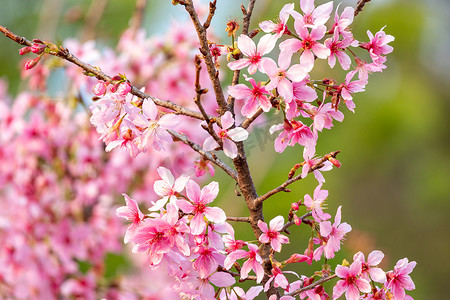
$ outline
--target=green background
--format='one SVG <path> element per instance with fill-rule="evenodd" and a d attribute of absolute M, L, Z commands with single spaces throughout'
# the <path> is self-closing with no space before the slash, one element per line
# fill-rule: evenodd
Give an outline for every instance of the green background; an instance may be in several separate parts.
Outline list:
<path fill-rule="evenodd" d="M 385 31 L 396 38 L 392 45 L 395 51 L 389 55 L 386 71 L 371 75 L 366 92 L 355 95 L 356 115 L 346 110 L 344 123 L 335 122 L 335 128 L 320 135 L 317 153 L 322 154 L 337 150 L 343 151 L 338 157 L 343 167 L 324 173 L 326 180 L 324 188 L 329 190 L 328 206 L 331 216 L 341 204 L 343 219 L 354 227 L 344 245 L 344 250 L 330 264 L 335 265 L 346 257 L 349 261 L 357 250 L 364 250 L 366 256 L 371 249 L 381 249 L 386 255 L 383 265 L 384 270 L 391 270 L 396 261 L 404 257 L 417 261 L 417 266 L 412 275 L 417 289 L 409 294 L 416 299 L 444 299 L 448 293 L 447 282 L 450 277 L 450 230 L 447 222 L 450 211 L 450 125 L 449 118 L 450 54 L 450 3 L 444 0 L 402 0 L 388 1 L 372 0 L 355 20 L 352 26 L 355 37 L 362 42 L 367 40 L 366 29 L 374 33 L 387 24 Z M 56 41 L 71 37 L 81 38 L 90 32 L 85 25 L 85 16 L 91 6 L 99 5 L 100 1 L 50 0 L 2 1 L 0 23 L 19 35 Z M 293 165 L 301 160 L 301 148 L 289 148 L 282 156 L 273 151 L 273 137 L 266 137 L 269 124 L 254 134 L 247 144 L 247 151 L 255 182 L 260 194 L 282 183 Z M 105 45 L 114 46 L 120 34 L 127 26 L 134 9 L 134 1 L 108 0 L 102 18 L 93 29 L 98 41 Z M 0 38 L 0 77 L 8 80 L 11 94 L 15 94 L 25 87 L 20 77 L 18 46 L 5 38 Z M 162 34 L 170 24 L 165 20 L 186 18 L 181 6 L 173 7 L 168 1 L 148 1 L 144 26 L 149 32 Z M 291 186 L 292 193 L 279 194 L 265 202 L 266 221 L 280 214 L 285 215 L 291 202 L 299 200 L 306 194 L 312 194 L 316 183 L 312 176 Z M 246 216 L 246 208 L 235 204 L 242 200 L 235 195 L 234 187 L 218 169 L 216 179 L 221 183 L 220 204 L 230 216 Z M 240 17 L 239 1 L 218 1 L 218 11 L 212 25 L 222 37 L 226 38 L 224 30 L 227 17 Z M 258 1 L 251 29 L 256 27 L 259 21 L 276 18 L 285 1 Z M 305 249 L 308 233 L 306 226 L 292 229 L 291 243 L 285 253 L 301 252 Z M 317 80 L 329 74 L 326 62 L 318 65 Z M 238 225 L 242 229 L 236 237 L 242 239 L 252 237 L 245 227 Z M 332 76 L 340 81 L 344 76 L 335 71 Z M 343 5 L 354 5 L 355 1 L 344 1 Z M 298 1 L 294 1 L 298 11 Z"/>

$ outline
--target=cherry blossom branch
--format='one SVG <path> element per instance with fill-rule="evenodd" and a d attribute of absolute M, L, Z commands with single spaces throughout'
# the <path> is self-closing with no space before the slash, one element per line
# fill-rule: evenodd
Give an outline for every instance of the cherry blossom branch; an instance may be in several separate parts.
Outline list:
<path fill-rule="evenodd" d="M 285 295 L 286 296 L 295 296 L 301 293 L 314 288 L 319 285 L 320 285 L 337 277 L 336 273 L 327 277 L 324 277 L 317 281 L 305 287 L 303 287 Z"/>
<path fill-rule="evenodd" d="M 243 13 L 243 27 L 242 34 L 248 35 L 249 31 L 250 20 L 252 15 L 256 0 L 250 0 L 247 9 L 242 5 L 241 4 L 241 9 Z M 233 86 L 239 83 L 240 74 L 240 70 L 234 70 L 233 75 L 231 86 Z M 232 112 L 234 111 L 234 104 L 235 98 L 230 95 L 227 100 L 227 102 Z M 234 45 L 231 46 L 234 47 Z"/>
<path fill-rule="evenodd" d="M 280 231 L 281 232 L 285 232 L 289 233 L 290 232 L 286 229 L 295 224 L 295 221 L 291 220 L 292 221 L 289 221 L 284 225 Z M 311 220 L 307 219 L 305 219 L 309 217 L 313 214 L 310 212 L 307 213 L 300 217 L 299 218 L 302 222 L 303 223 L 308 223 L 312 222 Z"/>
<path fill-rule="evenodd" d="M 289 179 L 279 186 L 256 199 L 255 200 L 256 203 L 261 203 L 270 197 L 277 193 L 284 191 L 286 191 L 286 187 L 291 184 L 297 181 L 302 179 L 302 175 L 298 175 L 294 177 L 290 179 Z M 324 156 L 315 164 L 309 169 L 308 173 L 310 173 L 322 167 L 324 162 L 328 160 L 332 157 L 335 158 L 340 151 L 334 151 Z"/>
<path fill-rule="evenodd" d="M 190 16 L 196 30 L 199 40 L 200 45 L 200 49 L 199 49 L 203 56 L 207 67 L 207 71 L 213 86 L 213 88 L 216 98 L 216 100 L 219 106 L 221 115 L 225 113 L 228 109 L 224 96 L 220 81 L 218 76 L 218 72 L 215 67 L 214 63 L 209 47 L 206 28 L 201 24 L 196 11 L 195 10 L 192 0 L 188 0 L 184 1 L 177 1 L 183 5 Z"/>
<path fill-rule="evenodd" d="M 199 56 L 197 55 L 196 55 L 194 60 L 196 71 L 195 83 L 193 84 L 195 85 L 196 97 L 194 101 L 197 106 L 202 114 L 206 122 L 207 126 L 203 127 L 214 139 L 221 147 L 222 145 L 222 141 L 217 135 L 212 126 L 213 122 L 217 122 L 216 118 L 212 119 L 208 116 L 202 104 L 201 103 L 201 95 L 206 93 L 209 91 L 206 89 L 202 89 L 200 85 L 201 60 Z"/>
<path fill-rule="evenodd" d="M 370 0 L 359 0 L 355 9 L 354 14 L 355 17 L 361 12 L 363 8 L 366 3 L 372 1 Z"/>
<path fill-rule="evenodd" d="M 176 114 L 188 116 L 200 120 L 204 120 L 203 115 L 199 112 L 194 111 L 183 107 L 174 103 L 174 102 L 167 100 L 162 100 L 147 94 L 143 92 L 134 86 L 131 86 L 131 90 L 130 93 L 142 99 L 151 99 L 156 105 L 172 110 Z M 111 81 L 112 77 L 104 73 L 100 70 L 80 60 L 74 55 L 70 53 L 68 49 L 60 47 L 60 50 L 57 52 L 49 52 L 49 54 L 63 59 L 76 65 L 83 69 L 86 73 L 106 82 Z M 7 37 L 19 44 L 26 46 L 31 46 L 34 44 L 25 38 L 17 35 L 12 32 L 5 27 L 0 25 L 0 31 Z M 213 118 L 210 115 L 209 118 Z"/>
<path fill-rule="evenodd" d="M 236 172 L 230 167 L 221 160 L 214 155 L 207 151 L 206 151 L 201 147 L 189 139 L 185 134 L 181 134 L 176 132 L 172 130 L 167 130 L 171 135 L 182 142 L 190 147 L 195 151 L 201 155 L 206 159 L 210 161 L 222 169 L 231 177 L 235 180 L 237 181 L 238 180 L 238 176 Z"/>
<path fill-rule="evenodd" d="M 248 217 L 227 217 L 227 221 L 242 222 L 250 223 L 250 218 Z"/>

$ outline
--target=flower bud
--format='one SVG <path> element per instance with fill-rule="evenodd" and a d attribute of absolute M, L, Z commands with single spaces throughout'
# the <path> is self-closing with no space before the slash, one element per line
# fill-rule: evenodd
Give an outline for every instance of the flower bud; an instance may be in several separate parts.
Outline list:
<path fill-rule="evenodd" d="M 291 204 L 291 205 L 292 210 L 296 210 L 295 211 L 299 210 L 299 206 L 297 202 L 295 202 Z"/>
<path fill-rule="evenodd" d="M 25 69 L 27 70 L 31 69 L 36 66 L 39 61 L 40 61 L 41 57 L 42 56 L 37 56 L 37 57 L 29 61 L 25 64 Z"/>
<path fill-rule="evenodd" d="M 19 54 L 22 55 L 24 55 L 30 52 L 31 52 L 31 47 L 29 46 L 25 46 L 27 47 L 24 47 L 19 50 Z"/>
<path fill-rule="evenodd" d="M 35 53 L 36 54 L 42 54 L 47 46 L 42 44 L 38 44 L 36 43 L 31 46 L 31 52 Z"/>
<path fill-rule="evenodd" d="M 129 83 L 127 82 L 123 82 L 118 85 L 116 93 L 117 92 L 121 95 L 125 96 L 127 94 L 131 91 L 131 87 Z"/>
<path fill-rule="evenodd" d="M 341 167 L 341 163 L 335 158 L 331 157 L 330 159 L 329 157 L 329 161 L 336 167 L 339 168 Z"/>
<path fill-rule="evenodd" d="M 302 219 L 301 219 L 296 215 L 294 215 L 294 222 L 297 226 L 301 225 L 302 221 Z"/>
<path fill-rule="evenodd" d="M 103 96 L 106 92 L 106 84 L 104 82 L 100 82 L 100 81 L 94 86 L 93 91 L 93 93 L 97 96 Z"/>

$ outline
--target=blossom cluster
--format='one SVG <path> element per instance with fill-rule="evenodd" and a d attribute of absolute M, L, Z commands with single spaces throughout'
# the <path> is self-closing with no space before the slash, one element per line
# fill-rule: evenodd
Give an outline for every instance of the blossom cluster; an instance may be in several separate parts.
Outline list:
<path fill-rule="evenodd" d="M 182 297 L 190 299 L 253 299 L 264 291 L 273 299 L 330 299 L 323 285 L 314 281 L 320 277 L 327 281 L 335 277 L 339 278 L 332 289 L 332 300 L 345 295 L 346 299 L 408 299 L 404 292 L 415 288 L 409 275 L 416 265 L 405 258 L 397 262 L 393 270 L 385 272 L 378 266 L 385 255 L 380 251 L 370 252 L 367 261 L 361 251 L 354 255 L 352 265 L 345 261 L 333 269 L 329 263 L 341 249 L 341 245 L 352 227 L 342 220 L 342 206 L 338 207 L 333 220 L 326 211 L 328 191 L 322 188 L 325 182 L 323 172 L 342 165 L 334 156 L 317 157 L 316 150 L 319 133 L 334 126 L 333 121 L 343 122 L 345 108 L 355 113 L 354 94 L 364 91 L 371 73 L 386 69 L 386 56 L 394 49 L 388 44 L 395 39 L 381 29 L 375 35 L 368 31 L 368 41 L 357 41 L 350 28 L 356 11 L 351 7 L 336 7 L 334 17 L 330 19 L 335 4 L 331 1 L 316 7 L 313 0 L 300 0 L 300 8 L 296 10 L 294 2 L 287 4 L 280 10 L 278 21 L 263 21 L 259 25 L 261 37 L 241 33 L 234 42 L 238 26 L 227 26 L 232 45 L 223 45 L 207 41 L 218 79 L 224 66 L 233 71 L 247 71 L 246 82 L 227 86 L 230 105 L 224 108 L 211 90 L 217 89 L 208 77 L 204 62 L 197 66 L 194 57 L 198 44 L 192 27 L 174 23 L 169 33 L 164 38 L 146 38 L 144 32 L 126 31 L 119 42 L 118 54 L 112 50 L 96 51 L 92 42 L 80 46 L 74 41 L 67 42 L 73 53 L 88 63 L 101 66 L 104 72 L 117 75 L 108 81 L 95 81 L 78 73 L 75 66 L 66 67 L 67 74 L 81 94 L 94 93 L 93 102 L 88 104 L 91 111 L 90 123 L 96 128 L 97 136 L 88 131 L 92 140 L 82 139 L 88 145 L 103 141 L 112 158 L 122 149 L 128 151 L 129 157 L 114 165 L 114 159 L 108 160 L 93 170 L 95 176 L 81 176 L 80 182 L 69 179 L 70 192 L 76 195 L 65 215 L 56 214 L 51 206 L 44 210 L 54 197 L 64 198 L 66 190 L 63 185 L 58 195 L 44 195 L 44 186 L 55 186 L 60 176 L 75 168 L 76 178 L 103 158 L 103 153 L 91 158 L 93 151 L 86 150 L 58 131 L 63 117 L 50 118 L 44 134 L 55 138 L 56 150 L 36 146 L 33 156 L 47 160 L 62 171 L 23 189 L 46 203 L 36 207 L 26 202 L 30 210 L 23 230 L 30 230 L 34 216 L 61 219 L 62 229 L 56 231 L 64 234 L 77 227 L 66 217 L 74 215 L 93 223 L 92 232 L 79 231 L 73 234 L 97 234 L 95 230 L 103 230 L 112 237 L 99 251 L 98 242 L 77 252 L 62 251 L 66 256 L 59 258 L 69 270 L 62 273 L 66 279 L 78 271 L 72 260 L 86 261 L 100 269 L 106 251 L 117 251 L 117 233 L 121 228 L 118 219 L 112 221 L 111 206 L 101 206 L 100 196 L 112 191 L 123 194 L 126 205 L 116 209 L 116 215 L 129 223 L 124 235 L 124 243 L 132 247 L 132 252 L 144 254 L 147 268 L 154 270 L 164 268 L 171 279 L 167 286 Z M 280 153 L 298 144 L 303 147 L 303 159 L 290 172 L 302 169 L 297 178 L 305 178 L 311 172 L 318 184 L 312 195 L 308 194 L 286 207 L 286 216 L 279 215 L 267 222 L 262 219 L 227 217 L 224 210 L 211 204 L 219 195 L 219 184 L 214 181 L 204 184 L 198 179 L 208 171 L 214 177 L 213 163 L 223 162 L 221 152 L 237 166 L 245 157 L 241 146 L 252 132 L 252 127 L 247 125 L 264 113 L 273 113 L 283 117 L 281 123 L 272 125 L 267 135 L 279 132 L 274 144 L 275 150 Z M 51 70 L 43 64 L 37 64 L 45 51 L 52 51 L 53 44 L 43 42 L 22 50 L 41 55 L 25 67 L 31 70 L 30 85 L 36 89 L 45 90 L 45 79 Z M 296 226 L 311 233 L 309 241 L 286 260 L 280 253 L 291 240 L 287 235 L 289 226 Z M 312 72 L 319 60 L 326 60 L 330 68 L 341 67 L 346 74 L 340 81 L 330 77 L 314 81 Z M 238 239 L 231 221 L 250 222 L 257 240 L 247 241 Z M 312 277 L 290 270 L 293 264 L 302 263 L 311 264 L 325 260 Z M 91 290 L 80 288 L 95 283 L 79 280 L 66 285 L 73 295 Z M 84 160 L 76 155 L 87 156 L 88 166 L 67 166 L 72 156 Z M 262 209 L 262 204 L 244 194 L 249 210 Z M 175 105 L 201 116 L 193 118 L 169 107 Z M 256 284 L 246 291 L 239 287 L 239 281 L 252 280 Z M 141 186 L 132 190 L 132 177 L 136 174 L 144 180 Z M 154 98 L 141 99 L 136 96 L 136 85 Z M 60 148 L 75 151 L 72 155 L 57 155 Z M 185 136 L 191 143 L 180 143 L 175 134 Z M 29 138 L 35 137 L 39 128 L 35 123 Z M 69 243 L 74 237 L 63 236 L 60 243 Z M 4 118 L 4 126 L 10 126 L 12 115 Z M 37 227 L 34 237 L 45 231 L 45 227 Z M 96 220 L 97 211 L 110 216 Z M 157 105 L 159 101 L 170 100 L 165 108 Z M 275 60 L 272 53 L 278 46 L 279 53 Z M 228 51 L 227 64 L 220 63 Z M 172 164 L 168 165 L 164 157 L 172 157 Z M 148 214 L 141 211 L 143 205 L 148 206 Z M 145 204 L 135 200 L 142 197 L 146 199 Z M 27 176 L 36 180 L 36 176 L 25 172 Z M 12 258 L 15 248 L 7 252 Z M 211 33 L 209 40 L 218 39 Z M 201 154 L 200 159 L 191 148 Z M 205 62 L 208 55 L 202 52 Z M 39 160 L 29 164 L 39 165 Z"/>

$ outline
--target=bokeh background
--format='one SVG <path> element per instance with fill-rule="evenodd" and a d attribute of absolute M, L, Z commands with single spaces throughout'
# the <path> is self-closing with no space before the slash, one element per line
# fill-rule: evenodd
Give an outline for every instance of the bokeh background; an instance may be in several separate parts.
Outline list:
<path fill-rule="evenodd" d="M 350 259 L 357 250 L 362 250 L 367 254 L 373 249 L 383 250 L 386 256 L 383 266 L 385 270 L 391 270 L 396 261 L 404 257 L 417 261 L 417 266 L 412 275 L 417 289 L 409 294 L 416 299 L 444 299 L 448 297 L 447 282 L 450 277 L 450 227 L 447 222 L 450 211 L 450 91 L 450 34 L 450 2 L 443 0 L 372 0 L 352 25 L 355 37 L 361 41 L 367 40 L 366 30 L 377 31 L 386 25 L 385 32 L 395 36 L 393 53 L 388 56 L 387 69 L 370 77 L 366 92 L 356 95 L 356 114 L 346 111 L 345 120 L 320 136 L 317 153 L 322 154 L 337 150 L 342 151 L 338 158 L 343 166 L 325 174 L 326 182 L 324 188 L 329 190 L 328 206 L 332 216 L 339 205 L 343 205 L 343 220 L 351 224 L 354 229 L 348 236 L 342 253 L 330 263 L 335 265 L 345 258 Z M 128 25 L 134 9 L 134 1 L 112 0 L 35 0 L 31 1 L 2 1 L 0 23 L 19 35 L 56 41 L 74 37 L 85 40 L 95 37 L 101 45 L 114 46 L 119 36 Z M 293 165 L 301 160 L 300 148 L 289 149 L 281 156 L 273 150 L 274 137 L 266 136 L 272 116 L 253 136 L 247 145 L 247 151 L 259 193 L 263 193 L 281 183 Z M 186 18 L 182 7 L 173 7 L 170 2 L 153 0 L 148 3 L 143 24 L 150 34 L 163 33 L 171 23 L 166 20 Z M 18 45 L 0 36 L 0 77 L 7 80 L 13 95 L 27 86 L 21 81 L 19 64 Z M 292 192 L 271 198 L 265 205 L 266 218 L 270 219 L 287 211 L 291 202 L 296 201 L 313 192 L 316 183 L 314 179 L 309 178 L 291 186 Z M 234 187 L 222 173 L 217 170 L 217 178 L 221 183 L 220 202 L 230 216 L 246 216 L 245 207 L 237 205 L 240 200 L 235 194 Z M 222 1 L 218 0 L 218 12 L 213 21 L 216 33 L 229 44 L 224 30 L 227 18 L 240 17 L 239 0 Z M 282 5 L 293 1 L 268 1 L 258 0 L 251 29 L 256 27 L 259 21 L 276 18 Z M 301 229 L 293 229 L 289 251 L 302 251 L 306 246 L 306 234 Z M 327 66 L 323 64 L 316 73 L 317 80 L 330 73 Z M 251 237 L 243 226 L 238 238 Z M 334 71 L 336 79 L 342 80 L 343 74 Z M 355 5 L 356 1 L 344 1 L 343 5 Z M 315 1 L 320 4 L 326 1 Z"/>

